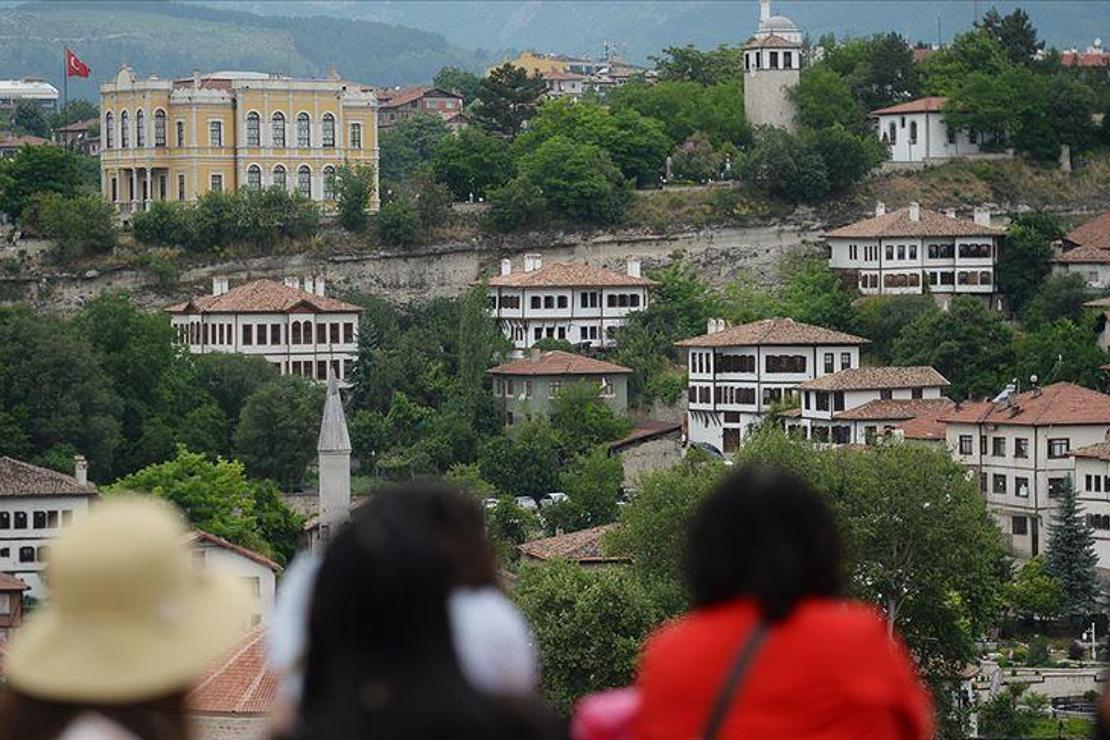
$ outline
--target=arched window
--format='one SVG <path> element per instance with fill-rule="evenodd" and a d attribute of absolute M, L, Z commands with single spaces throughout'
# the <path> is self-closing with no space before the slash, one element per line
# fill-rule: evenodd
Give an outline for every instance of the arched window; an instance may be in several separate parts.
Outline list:
<path fill-rule="evenodd" d="M 358 123 L 350 123 L 349 149 L 362 149 L 362 126 Z"/>
<path fill-rule="evenodd" d="M 326 201 L 335 201 L 335 183 L 336 171 L 333 166 L 327 166 L 323 168 L 323 199 Z"/>
<path fill-rule="evenodd" d="M 291 344 L 302 344 L 301 335 L 301 327 L 300 322 L 296 321 L 292 322 L 291 335 Z"/>
<path fill-rule="evenodd" d="M 166 112 L 160 109 L 155 111 L 155 123 L 154 134 L 156 147 L 166 147 Z"/>
<path fill-rule="evenodd" d="M 283 190 L 287 190 L 287 181 L 286 170 L 284 166 L 279 164 L 274 167 L 273 172 L 273 186 L 281 188 Z"/>
<path fill-rule="evenodd" d="M 246 121 L 246 144 L 250 147 L 256 147 L 260 146 L 260 115 L 253 111 L 248 114 Z"/>
<path fill-rule="evenodd" d="M 298 168 L 297 175 L 297 192 L 302 195 L 308 198 L 312 198 L 311 177 L 311 169 L 306 165 L 302 165 Z"/>
<path fill-rule="evenodd" d="M 284 148 L 286 146 L 285 123 L 285 118 L 282 112 L 275 112 L 272 117 L 272 147 Z"/>
<path fill-rule="evenodd" d="M 300 148 L 308 148 L 311 146 L 310 127 L 310 118 L 307 113 L 303 112 L 298 114 L 296 123 L 297 145 Z"/>
<path fill-rule="evenodd" d="M 130 122 L 129 114 L 126 110 L 121 112 L 120 117 L 120 134 L 121 148 L 128 148 L 130 144 L 129 126 Z"/>
<path fill-rule="evenodd" d="M 114 147 L 115 143 L 114 117 L 112 113 L 108 112 L 105 117 L 105 148 L 110 149 Z"/>
<path fill-rule="evenodd" d="M 136 110 L 135 119 L 135 128 L 136 126 L 135 136 L 136 146 L 141 147 L 145 146 L 145 115 L 143 109 Z"/>
<path fill-rule="evenodd" d="M 259 190 L 261 187 L 261 168 L 257 165 L 251 165 L 247 171 L 247 185 L 250 190 Z"/>
<path fill-rule="evenodd" d="M 322 120 L 322 146 L 326 148 L 335 148 L 335 117 L 330 113 L 325 113 Z"/>

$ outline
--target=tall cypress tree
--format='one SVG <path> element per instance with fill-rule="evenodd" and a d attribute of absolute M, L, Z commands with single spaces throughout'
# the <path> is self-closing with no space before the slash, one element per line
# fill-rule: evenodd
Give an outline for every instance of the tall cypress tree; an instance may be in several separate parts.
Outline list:
<path fill-rule="evenodd" d="M 1069 476 L 1058 502 L 1056 512 L 1049 525 L 1049 539 L 1045 562 L 1047 572 L 1058 579 L 1064 587 L 1064 612 L 1070 616 L 1080 616 L 1088 614 L 1094 609 L 1099 590 L 1096 572 L 1097 556 L 1094 549 L 1093 529 L 1079 511 L 1077 494 Z"/>

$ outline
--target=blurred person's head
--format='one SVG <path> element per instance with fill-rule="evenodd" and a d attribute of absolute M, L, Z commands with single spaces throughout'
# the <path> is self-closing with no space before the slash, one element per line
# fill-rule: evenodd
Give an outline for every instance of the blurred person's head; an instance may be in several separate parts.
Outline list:
<path fill-rule="evenodd" d="M 692 599 L 696 607 L 705 607 L 742 597 L 755 599 L 767 620 L 776 621 L 786 618 L 800 600 L 807 597 L 833 597 L 841 595 L 843 584 L 842 548 L 836 520 L 824 497 L 795 475 L 773 467 L 748 464 L 727 476 L 700 506 L 689 528 L 687 546 L 687 573 Z"/>
<path fill-rule="evenodd" d="M 487 703 L 463 675 L 453 646 L 448 607 L 449 595 L 457 588 L 493 584 L 497 570 L 478 505 L 463 494 L 430 484 L 413 484 L 382 491 L 352 514 L 352 521 L 341 529 L 329 545 L 319 569 L 309 614 L 307 663 L 299 729 L 307 737 L 333 737 L 342 732 L 388 737 L 451 737 L 498 730 Z"/>
<path fill-rule="evenodd" d="M 154 499 L 122 498 L 103 502 L 56 539 L 46 573 L 51 599 L 31 616 L 14 638 L 6 660 L 7 687 L 0 712 L 0 736 L 8 740 L 53 740 L 80 718 L 90 716 L 97 722 L 109 721 L 143 740 L 178 740 L 189 736 L 183 701 L 190 686 L 214 659 L 235 642 L 248 607 L 244 592 L 232 576 L 214 569 L 196 570 L 186 543 L 188 531 L 179 513 L 168 504 Z"/>

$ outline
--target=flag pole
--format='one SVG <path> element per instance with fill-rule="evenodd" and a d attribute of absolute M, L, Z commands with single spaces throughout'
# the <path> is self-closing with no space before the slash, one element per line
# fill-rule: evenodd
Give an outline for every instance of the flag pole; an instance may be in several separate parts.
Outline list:
<path fill-rule="evenodd" d="M 67 129 L 67 115 L 66 111 L 68 106 L 68 70 L 67 55 L 68 49 L 64 47 L 63 56 L 63 97 L 62 120 L 62 136 L 64 147 L 69 152 L 69 138 Z"/>

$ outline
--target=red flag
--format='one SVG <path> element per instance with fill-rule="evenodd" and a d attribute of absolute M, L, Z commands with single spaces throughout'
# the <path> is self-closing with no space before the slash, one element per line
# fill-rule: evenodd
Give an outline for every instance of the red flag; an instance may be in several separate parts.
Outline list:
<path fill-rule="evenodd" d="M 65 65 L 67 77 L 77 77 L 88 78 L 90 75 L 90 68 L 74 53 L 66 47 L 65 52 Z"/>

